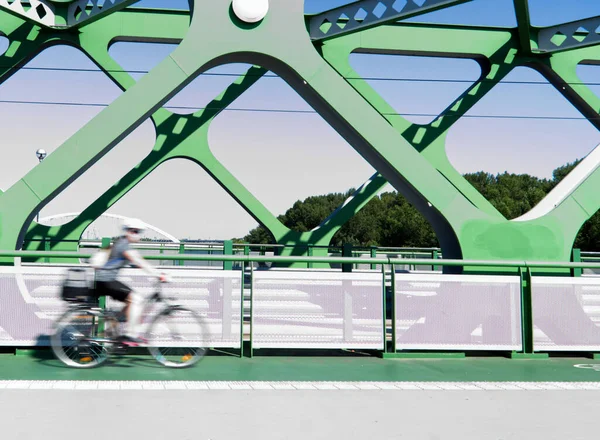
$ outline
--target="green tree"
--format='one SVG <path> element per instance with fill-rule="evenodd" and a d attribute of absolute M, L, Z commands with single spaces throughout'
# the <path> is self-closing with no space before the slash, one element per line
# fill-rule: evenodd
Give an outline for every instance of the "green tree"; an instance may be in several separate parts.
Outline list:
<path fill-rule="evenodd" d="M 529 211 L 544 198 L 551 186 L 549 181 L 545 179 L 541 179 L 525 174 L 520 175 L 507 173 L 499 174 L 495 176 L 488 173 L 478 172 L 479 173 L 467 174 L 464 176 L 494 207 L 508 219 L 514 219 L 524 214 Z"/>
<path fill-rule="evenodd" d="M 338 247 L 345 243 L 350 243 L 356 246 L 390 246 L 435 247 L 440 245 L 431 227 L 424 217 L 401 195 L 396 192 L 386 192 L 374 198 L 336 233 L 331 244 Z M 551 179 L 541 179 L 525 174 L 504 173 L 496 175 L 484 172 L 465 174 L 465 178 L 508 219 L 514 219 L 528 212 L 535 206 L 579 164 L 581 159 L 554 169 Z M 355 191 L 351 189 L 345 193 L 334 193 L 310 197 L 302 201 L 298 201 L 279 218 L 287 227 L 302 232 L 312 230 L 336 210 Z M 582 226 L 574 245 L 584 250 L 600 250 L 600 213 L 596 213 Z M 274 243 L 273 238 L 262 226 L 252 229 L 243 240 L 250 243 Z"/>

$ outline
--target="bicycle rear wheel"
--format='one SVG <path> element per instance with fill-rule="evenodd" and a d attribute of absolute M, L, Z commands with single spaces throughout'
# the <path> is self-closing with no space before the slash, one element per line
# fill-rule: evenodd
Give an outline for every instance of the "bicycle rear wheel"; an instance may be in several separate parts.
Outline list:
<path fill-rule="evenodd" d="M 149 353 L 162 365 L 172 368 L 183 368 L 192 366 L 202 359 L 208 350 L 206 343 L 208 339 L 208 329 L 203 319 L 191 310 L 181 307 L 168 307 L 155 317 L 151 323 L 147 335 Z"/>
<path fill-rule="evenodd" d="M 107 330 L 116 324 L 113 319 L 105 316 L 101 310 L 86 308 L 77 308 L 66 312 L 56 324 L 56 330 L 51 337 L 51 347 L 56 357 L 66 365 L 77 368 L 90 368 L 99 366 L 108 359 L 112 345 L 111 339 L 107 337 Z"/>

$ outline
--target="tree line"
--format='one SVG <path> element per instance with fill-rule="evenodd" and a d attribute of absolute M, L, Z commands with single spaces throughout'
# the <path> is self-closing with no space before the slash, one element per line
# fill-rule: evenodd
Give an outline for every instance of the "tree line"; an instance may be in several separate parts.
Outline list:
<path fill-rule="evenodd" d="M 385 192 L 375 197 L 336 233 L 331 244 L 335 246 L 341 246 L 345 243 L 350 243 L 356 246 L 415 247 L 439 247 L 439 243 L 429 223 L 402 195 L 396 192 Z M 494 175 L 484 172 L 471 173 L 463 175 L 492 205 L 508 219 L 514 219 L 528 212 L 548 194 L 581 160 L 578 160 L 555 169 L 551 179 L 542 179 L 525 174 L 516 174 L 506 173 Z M 316 227 L 346 200 L 356 189 L 351 189 L 344 193 L 334 193 L 309 197 L 302 201 L 295 202 L 279 219 L 288 228 L 302 232 L 310 231 Z M 579 232 L 574 246 L 583 250 L 600 250 L 600 213 L 596 212 L 584 225 Z M 274 239 L 264 227 L 259 226 L 249 232 L 241 241 L 254 244 L 274 243 Z"/>

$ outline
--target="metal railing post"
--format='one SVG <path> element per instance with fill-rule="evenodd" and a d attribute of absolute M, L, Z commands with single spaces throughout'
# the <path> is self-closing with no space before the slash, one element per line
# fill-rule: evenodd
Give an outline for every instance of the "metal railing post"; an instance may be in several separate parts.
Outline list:
<path fill-rule="evenodd" d="M 577 248 L 574 248 L 572 252 L 572 261 L 580 263 L 582 261 L 581 256 L 581 250 Z M 571 271 L 571 276 L 576 277 L 581 277 L 583 272 L 584 271 L 580 268 L 572 268 Z"/>
<path fill-rule="evenodd" d="M 437 250 L 433 250 L 432 253 L 432 259 L 437 260 L 438 258 L 438 252 Z M 432 271 L 437 271 L 438 269 L 439 268 L 435 265 L 432 266 Z"/>
<path fill-rule="evenodd" d="M 240 334 L 240 358 L 244 358 L 244 297 L 245 275 L 245 267 L 246 263 L 244 260 L 242 263 L 242 272 L 240 290 L 240 330 L 239 328 Z"/>
<path fill-rule="evenodd" d="M 179 248 L 179 254 L 181 255 L 185 254 L 185 245 L 184 243 L 180 243 Z M 184 266 L 185 264 L 186 263 L 182 260 L 178 260 L 178 265 L 180 266 Z"/>
<path fill-rule="evenodd" d="M 371 246 L 370 251 L 370 258 L 376 258 L 377 256 L 377 249 L 375 246 Z M 371 270 L 376 270 L 377 268 L 377 264 L 373 263 L 370 266 Z"/>
<path fill-rule="evenodd" d="M 223 250 L 223 254 L 226 255 L 233 255 L 233 244 L 232 240 L 226 240 L 224 241 Z M 233 268 L 233 262 L 231 261 L 224 261 L 223 264 L 223 270 L 232 270 Z"/>
<path fill-rule="evenodd" d="M 382 263 L 381 268 L 382 279 L 383 309 L 383 352 L 386 353 L 388 352 L 387 335 L 387 309 L 386 305 L 387 299 L 386 274 L 386 265 Z"/>
<path fill-rule="evenodd" d="M 111 243 L 111 238 L 109 237 L 103 237 L 101 241 L 101 247 L 102 249 L 106 249 L 110 247 Z"/>
<path fill-rule="evenodd" d="M 50 245 L 51 245 L 50 241 L 48 239 L 44 238 L 43 240 L 44 246 L 44 250 L 47 252 L 49 252 L 51 247 Z M 49 257 L 45 257 L 44 260 L 45 263 L 49 263 L 50 262 L 50 258 Z"/>
<path fill-rule="evenodd" d="M 391 275 L 392 276 L 391 281 L 391 315 L 392 323 L 391 321 L 392 337 L 392 352 L 396 354 L 396 293 L 396 273 L 394 264 L 392 264 L 391 267 L 392 272 Z"/>
<path fill-rule="evenodd" d="M 344 257 L 348 257 L 348 258 L 352 256 L 352 244 L 350 243 L 344 243 L 343 245 L 342 252 L 342 256 Z M 345 272 L 352 272 L 352 263 L 342 263 L 342 271 Z"/>
<path fill-rule="evenodd" d="M 103 237 L 101 241 L 101 249 L 108 249 L 111 245 L 111 238 L 109 237 Z M 106 308 L 106 298 L 107 297 L 103 296 L 98 298 L 98 306 L 103 310 L 107 309 Z M 94 279 L 94 283 L 95 285 L 95 281 Z"/>
<path fill-rule="evenodd" d="M 521 284 L 521 316 L 522 336 L 523 354 L 530 355 L 534 353 L 533 334 L 533 321 L 532 298 L 532 272 L 530 267 L 519 267 L 519 273 Z"/>
<path fill-rule="evenodd" d="M 253 312 L 254 298 L 254 273 L 253 266 L 251 263 L 250 268 L 250 302 L 249 311 L 250 315 L 249 324 L 249 340 L 250 354 L 250 358 L 252 358 L 254 353 L 253 350 L 253 326 L 254 316 Z"/>

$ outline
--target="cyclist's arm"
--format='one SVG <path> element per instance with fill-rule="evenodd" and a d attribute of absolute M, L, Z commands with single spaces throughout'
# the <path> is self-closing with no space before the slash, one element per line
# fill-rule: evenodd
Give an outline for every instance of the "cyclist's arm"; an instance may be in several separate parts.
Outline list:
<path fill-rule="evenodd" d="M 133 265 L 134 265 L 142 269 L 151 276 L 157 277 L 162 279 L 162 274 L 156 270 L 155 270 L 153 266 L 148 263 L 137 251 L 130 249 L 122 253 Z"/>

